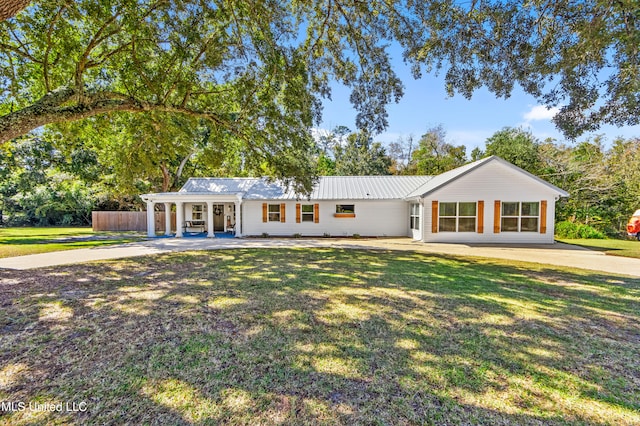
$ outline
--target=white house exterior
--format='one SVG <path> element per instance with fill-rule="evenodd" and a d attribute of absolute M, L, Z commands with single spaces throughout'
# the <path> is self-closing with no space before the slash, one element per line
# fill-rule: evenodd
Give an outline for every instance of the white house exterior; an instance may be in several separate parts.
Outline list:
<path fill-rule="evenodd" d="M 147 194 L 141 196 L 147 203 L 149 236 L 155 236 L 153 216 L 155 204 L 163 203 L 167 212 L 175 205 L 177 229 L 174 236 L 181 237 L 186 231 L 205 232 L 212 238 L 216 232 L 235 232 L 235 237 L 264 235 L 275 236 L 407 236 L 425 242 L 486 243 L 553 243 L 555 201 L 568 196 L 566 192 L 497 157 L 492 156 L 434 177 L 428 176 L 343 176 L 321 177 L 309 195 L 302 196 L 264 178 L 191 178 L 179 192 Z M 166 234 L 172 235 L 167 215 Z"/>

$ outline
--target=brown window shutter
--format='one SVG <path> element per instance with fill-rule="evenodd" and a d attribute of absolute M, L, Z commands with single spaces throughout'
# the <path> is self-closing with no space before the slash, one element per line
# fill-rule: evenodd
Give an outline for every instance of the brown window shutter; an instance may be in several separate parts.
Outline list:
<path fill-rule="evenodd" d="M 494 233 L 500 233 L 501 211 L 501 201 L 499 200 L 495 200 L 494 205 Z"/>
<path fill-rule="evenodd" d="M 319 204 L 315 203 L 317 204 L 314 204 L 314 223 L 319 223 Z"/>
<path fill-rule="evenodd" d="M 546 234 L 547 230 L 547 203 L 546 199 L 541 201 L 540 223 L 540 233 L 542 234 Z"/>
<path fill-rule="evenodd" d="M 432 233 L 435 233 L 434 234 L 438 232 L 438 201 L 432 201 Z"/>
<path fill-rule="evenodd" d="M 285 203 L 281 203 L 280 206 L 280 220 L 282 223 L 286 222 L 285 212 L 286 210 L 286 205 Z"/>
<path fill-rule="evenodd" d="M 483 234 L 484 230 L 484 201 L 481 200 L 477 202 L 477 233 Z"/>
<path fill-rule="evenodd" d="M 263 203 L 262 206 L 262 222 L 267 222 L 267 218 L 268 218 L 267 214 L 268 210 L 268 206 L 267 203 Z"/>
<path fill-rule="evenodd" d="M 301 205 L 302 204 L 298 203 L 296 205 L 296 223 L 301 223 Z"/>

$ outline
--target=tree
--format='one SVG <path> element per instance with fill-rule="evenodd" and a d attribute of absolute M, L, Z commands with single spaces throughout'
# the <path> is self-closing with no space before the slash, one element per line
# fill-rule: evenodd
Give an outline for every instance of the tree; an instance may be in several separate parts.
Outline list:
<path fill-rule="evenodd" d="M 95 158 L 91 153 L 83 149 L 75 150 L 69 158 L 65 156 L 55 148 L 54 134 L 46 133 L 37 137 L 21 138 L 3 146 L 3 154 L 0 158 L 0 172 L 2 176 L 0 183 L 0 204 L 2 212 L 7 214 L 11 225 L 85 225 L 90 222 L 92 208 L 96 203 L 99 186 L 94 178 Z M 73 174 L 74 169 L 80 174 Z"/>
<path fill-rule="evenodd" d="M 477 147 L 475 147 L 472 151 L 470 155 L 470 158 L 472 162 L 478 161 L 484 157 L 484 152 L 481 148 Z"/>
<path fill-rule="evenodd" d="M 0 0 L 0 21 L 3 21 L 7 19 L 16 15 L 20 11 L 26 7 L 30 2 L 30 0 Z"/>
<path fill-rule="evenodd" d="M 358 111 L 357 128 L 381 132 L 387 125 L 386 105 L 402 96 L 402 85 L 392 68 L 388 48 L 391 41 L 398 41 L 417 78 L 424 72 L 444 69 L 447 91 L 468 96 L 483 85 L 499 96 L 508 97 L 516 83 L 546 105 L 564 105 L 554 120 L 571 137 L 605 122 L 618 125 L 639 123 L 640 32 L 637 6 L 633 0 L 580 2 L 568 0 L 517 0 L 508 2 L 439 0 L 426 2 L 402 1 L 286 1 L 158 0 L 147 2 L 132 0 L 42 0 L 0 24 L 0 142 L 9 140 L 44 125 L 75 120 L 120 111 L 132 113 L 155 111 L 184 114 L 211 120 L 214 133 L 227 131 L 254 144 L 257 150 L 270 151 L 274 145 L 302 143 L 313 120 L 320 118 L 320 98 L 330 96 L 329 84 L 332 79 L 352 87 L 351 101 Z"/>
<path fill-rule="evenodd" d="M 467 162 L 466 157 L 466 148 L 464 145 L 456 146 L 446 142 L 446 132 L 441 125 L 427 131 L 420 139 L 417 147 L 412 154 L 412 164 L 415 170 L 415 174 L 424 175 L 437 175 L 464 165 Z"/>
<path fill-rule="evenodd" d="M 574 138 L 586 131 L 596 130 L 603 123 L 620 125 L 640 123 L 640 19 L 637 2 L 633 0 L 576 2 L 571 0 L 544 0 L 486 1 L 460 2 L 443 0 L 416 3 L 418 13 L 427 28 L 414 34 L 414 43 L 420 46 L 413 50 L 409 42 L 405 55 L 425 64 L 425 70 L 446 68 L 445 79 L 449 94 L 460 93 L 469 98 L 478 87 L 485 86 L 499 97 L 508 97 L 516 84 L 547 106 L 562 106 L 554 121 L 567 137 Z M 423 69 L 416 67 L 418 75 Z"/>
<path fill-rule="evenodd" d="M 540 143 L 532 133 L 521 128 L 514 128 L 506 127 L 501 130 L 493 134 L 486 142 L 485 156 L 495 155 L 517 166 L 534 174 L 539 174 L 540 162 L 538 152 Z"/>
<path fill-rule="evenodd" d="M 607 169 L 615 184 L 617 198 L 616 199 L 617 203 L 612 207 L 612 219 L 613 225 L 619 229 L 623 228 L 632 213 L 640 207 L 640 138 L 634 138 L 626 140 L 618 137 L 607 154 Z"/>
<path fill-rule="evenodd" d="M 590 225 L 611 235 L 617 234 L 622 226 L 619 222 L 620 210 L 624 210 L 625 201 L 620 190 L 620 182 L 615 176 L 615 171 L 611 167 L 611 151 L 604 148 L 605 142 L 601 135 L 572 146 L 552 143 L 554 141 L 547 141 L 539 146 L 540 166 L 537 175 L 569 192 L 569 198 L 559 200 L 556 206 L 556 218 L 561 221 L 565 220 Z"/>
<path fill-rule="evenodd" d="M 389 154 L 392 159 L 392 163 L 391 170 L 393 174 L 399 175 L 411 173 L 414 169 L 412 162 L 412 157 L 414 146 L 414 135 L 409 135 L 406 139 L 402 137 L 398 138 L 396 141 L 389 143 Z"/>
<path fill-rule="evenodd" d="M 317 171 L 319 176 L 332 176 L 336 175 L 336 164 L 335 160 L 331 159 L 326 153 L 322 152 L 318 155 L 317 166 Z"/>
<path fill-rule="evenodd" d="M 364 132 L 357 132 L 347 136 L 344 146 L 338 145 L 334 148 L 335 162 L 335 174 L 341 176 L 380 175 L 386 175 L 390 174 L 389 169 L 391 165 L 391 160 L 382 144 L 378 142 L 373 142 L 371 136 Z"/>
<path fill-rule="evenodd" d="M 335 4 L 328 11 L 314 2 L 285 2 L 162 0 L 141 3 L 134 0 L 80 0 L 72 2 L 51 0 L 38 2 L 14 18 L 0 24 L 0 75 L 5 83 L 0 96 L 0 141 L 6 141 L 44 125 L 69 122 L 116 112 L 136 113 L 151 112 L 188 115 L 209 120 L 213 136 L 230 134 L 244 141 L 248 152 L 266 161 L 265 170 L 284 180 L 297 177 L 298 190 L 310 190 L 313 176 L 305 164 L 282 156 L 287 146 L 298 152 L 314 144 L 308 132 L 315 118 L 319 120 L 319 96 L 328 96 L 330 77 L 354 87 L 352 101 L 360 110 L 358 121 L 361 126 L 381 130 L 387 122 L 383 106 L 401 95 L 401 83 L 391 69 L 388 54 L 380 47 L 382 26 L 369 35 L 363 28 L 375 21 L 364 15 L 360 5 Z M 358 50 L 360 57 L 354 59 L 350 52 Z M 303 27 L 308 36 L 301 37 Z"/>

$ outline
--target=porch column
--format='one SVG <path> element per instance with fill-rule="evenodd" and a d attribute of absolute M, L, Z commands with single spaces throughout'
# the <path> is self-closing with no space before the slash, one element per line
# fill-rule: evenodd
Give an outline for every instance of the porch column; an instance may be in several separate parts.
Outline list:
<path fill-rule="evenodd" d="M 165 235 L 169 236 L 170 234 L 171 236 L 171 203 L 166 202 L 164 203 L 165 211 Z"/>
<path fill-rule="evenodd" d="M 147 233 L 148 237 L 154 237 L 156 236 L 155 229 L 155 213 L 154 211 L 155 207 L 155 203 L 152 201 L 147 201 Z"/>
<path fill-rule="evenodd" d="M 235 237 L 238 237 L 237 238 L 242 236 L 242 234 L 241 229 L 242 231 L 241 222 L 242 224 L 241 217 L 241 202 L 236 200 L 235 205 Z"/>
<path fill-rule="evenodd" d="M 176 202 L 176 233 L 174 237 L 179 238 L 183 237 L 184 215 L 184 203 L 182 202 Z"/>
<path fill-rule="evenodd" d="M 213 220 L 214 222 L 213 211 L 213 202 L 211 201 L 207 201 L 207 231 L 208 229 L 207 236 L 209 238 L 213 238 L 215 237 L 214 232 L 214 225 Z"/>

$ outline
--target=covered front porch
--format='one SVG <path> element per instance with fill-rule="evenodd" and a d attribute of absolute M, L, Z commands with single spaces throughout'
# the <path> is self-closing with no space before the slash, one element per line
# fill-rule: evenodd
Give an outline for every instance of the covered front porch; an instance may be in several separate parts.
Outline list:
<path fill-rule="evenodd" d="M 157 236 L 155 220 L 156 205 L 163 204 L 165 213 L 164 236 L 180 237 L 197 235 L 213 238 L 222 234 L 230 234 L 236 237 L 242 236 L 241 223 L 241 208 L 242 200 L 236 195 L 218 195 L 175 192 L 177 193 L 166 193 L 146 194 L 140 197 L 147 203 L 147 236 L 152 237 Z M 175 208 L 175 226 L 172 226 L 171 213 Z"/>

